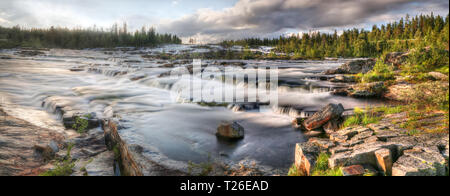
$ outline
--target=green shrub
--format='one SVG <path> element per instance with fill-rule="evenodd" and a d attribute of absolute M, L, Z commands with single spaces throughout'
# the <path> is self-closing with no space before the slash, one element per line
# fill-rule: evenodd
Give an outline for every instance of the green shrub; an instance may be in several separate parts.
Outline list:
<path fill-rule="evenodd" d="M 354 115 L 347 118 L 344 122 L 342 126 L 343 126 L 343 128 L 347 127 L 360 125 L 361 126 L 367 126 L 367 125 L 379 122 L 380 119 L 381 118 L 376 115 L 377 111 L 374 109 L 370 108 L 366 111 L 363 111 L 363 110 L 359 108 L 355 108 L 354 111 L 355 114 Z"/>
<path fill-rule="evenodd" d="M 448 85 L 443 84 L 440 82 L 428 82 L 424 83 L 418 84 L 413 88 L 413 92 L 410 96 L 410 101 L 416 108 L 421 109 L 436 110 L 449 111 L 449 89 Z"/>
<path fill-rule="evenodd" d="M 444 66 L 448 67 L 449 61 L 449 52 L 445 50 L 434 47 L 424 48 L 425 47 L 421 47 L 413 50 L 412 51 L 408 57 L 408 65 L 407 69 L 411 72 L 428 72 L 433 71 L 440 68 Z"/>
<path fill-rule="evenodd" d="M 71 127 L 74 129 L 79 133 L 84 133 L 87 129 L 89 125 L 89 120 L 87 120 L 92 118 L 92 117 L 89 113 L 88 115 L 84 115 L 83 117 L 76 116 L 75 119 L 75 124 Z"/>
<path fill-rule="evenodd" d="M 391 67 L 387 65 L 380 60 L 378 60 L 372 71 L 369 72 L 361 76 L 361 81 L 365 83 L 375 82 L 384 81 L 395 80 L 394 73 Z"/>
<path fill-rule="evenodd" d="M 328 164 L 328 160 L 330 156 L 329 154 L 325 153 L 320 153 L 317 159 L 316 164 L 311 174 L 313 176 L 343 176 L 341 169 L 342 168 L 329 168 Z"/>
<path fill-rule="evenodd" d="M 54 169 L 50 170 L 47 171 L 39 175 L 42 176 L 69 176 L 73 173 L 73 169 L 75 165 L 71 157 L 71 151 L 74 145 L 73 144 L 69 144 L 67 148 L 67 152 L 66 156 L 63 160 L 56 163 L 56 167 Z"/>

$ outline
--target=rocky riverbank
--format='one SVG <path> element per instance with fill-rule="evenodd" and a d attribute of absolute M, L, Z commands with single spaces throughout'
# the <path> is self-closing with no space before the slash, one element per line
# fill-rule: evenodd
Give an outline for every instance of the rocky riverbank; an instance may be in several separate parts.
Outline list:
<path fill-rule="evenodd" d="M 403 113 L 384 115 L 378 123 L 370 124 L 366 126 L 353 126 L 325 133 L 322 137 L 311 137 L 308 142 L 297 144 L 295 156 L 295 166 L 305 175 L 312 175 L 316 165 L 317 159 L 321 153 L 329 154 L 328 165 L 330 169 L 338 168 L 342 170 L 342 175 L 349 176 L 377 175 L 398 176 L 443 176 L 448 175 L 449 137 L 448 132 L 415 134 L 401 127 L 401 123 L 408 121 L 407 113 Z M 420 122 L 427 122 L 429 127 L 423 128 L 429 130 L 441 126 L 445 118 L 443 114 L 436 114 L 420 120 Z M 351 168 L 365 168 L 361 170 Z"/>
<path fill-rule="evenodd" d="M 389 53 L 381 60 L 376 61 L 371 59 L 354 61 L 347 63 L 336 69 L 326 71 L 332 82 L 355 83 L 348 88 L 334 90 L 331 94 L 361 98 L 381 98 L 396 101 L 397 106 L 389 106 L 368 108 L 355 112 L 354 116 L 341 117 L 343 109 L 340 105 L 331 104 L 307 119 L 294 119 L 294 125 L 307 132 L 319 132 L 307 142 L 296 144 L 295 163 L 291 169 L 290 174 L 299 175 L 375 176 L 448 176 L 449 168 L 448 91 L 448 74 L 432 71 L 413 72 L 405 71 L 405 67 L 415 66 L 407 60 L 411 54 L 407 53 Z M 416 55 L 424 55 L 420 53 Z"/>

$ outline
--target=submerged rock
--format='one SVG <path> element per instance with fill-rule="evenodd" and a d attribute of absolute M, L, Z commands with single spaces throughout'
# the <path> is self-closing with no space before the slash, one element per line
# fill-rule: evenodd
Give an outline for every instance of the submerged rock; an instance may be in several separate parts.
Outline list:
<path fill-rule="evenodd" d="M 356 78 L 355 76 L 351 76 L 339 75 L 334 78 L 330 79 L 330 82 L 341 83 L 352 83 L 356 82 Z"/>
<path fill-rule="evenodd" d="M 340 118 L 344 111 L 342 104 L 329 104 L 320 111 L 316 113 L 312 116 L 307 119 L 303 122 L 304 127 L 309 131 L 316 129 L 321 127 L 330 121 L 336 119 Z"/>
<path fill-rule="evenodd" d="M 219 137 L 230 139 L 240 139 L 244 138 L 244 128 L 236 122 L 223 122 L 218 126 L 216 135 Z"/>

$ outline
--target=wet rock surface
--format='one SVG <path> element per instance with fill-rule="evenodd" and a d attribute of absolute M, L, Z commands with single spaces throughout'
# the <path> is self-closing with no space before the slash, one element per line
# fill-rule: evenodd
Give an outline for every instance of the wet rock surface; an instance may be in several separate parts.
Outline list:
<path fill-rule="evenodd" d="M 62 146 L 64 139 L 63 135 L 50 130 L 38 127 L 20 119 L 15 118 L 6 114 L 1 108 L 0 111 L 0 176 L 34 175 L 37 175 L 49 168 L 47 160 L 55 155 L 57 150 Z"/>

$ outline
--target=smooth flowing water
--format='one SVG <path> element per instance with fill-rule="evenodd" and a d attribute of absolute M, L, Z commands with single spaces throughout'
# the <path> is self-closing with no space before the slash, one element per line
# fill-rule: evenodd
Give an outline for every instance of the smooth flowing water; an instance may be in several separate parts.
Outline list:
<path fill-rule="evenodd" d="M 232 163 L 243 161 L 254 161 L 259 165 L 284 171 L 292 164 L 294 157 L 294 148 L 296 143 L 305 141 L 305 135 L 291 127 L 293 117 L 301 115 L 301 111 L 315 111 L 330 103 L 342 103 L 346 109 L 376 104 L 374 101 L 332 96 L 329 92 L 336 88 L 345 87 L 345 84 L 336 84 L 323 80 L 322 71 L 341 65 L 346 60 L 322 61 L 244 61 L 245 67 L 277 66 L 279 85 L 278 91 L 279 107 L 264 107 L 239 111 L 223 107 L 212 107 L 191 103 L 180 95 L 174 100 L 173 95 L 186 87 L 165 75 L 172 67 L 163 65 L 172 63 L 166 60 L 141 58 L 143 53 L 150 54 L 165 51 L 176 53 L 183 51 L 203 52 L 208 50 L 182 45 L 161 48 L 132 51 L 121 51 L 105 52 L 101 50 L 50 50 L 44 55 L 32 57 L 23 57 L 16 55 L 14 50 L 3 50 L 0 54 L 13 56 L 13 59 L 0 59 L 0 94 L 3 107 L 10 113 L 40 126 L 60 131 L 64 131 L 56 108 L 64 107 L 74 111 L 93 112 L 100 118 L 116 118 L 120 123 L 120 134 L 127 143 L 143 146 L 146 157 L 163 165 L 174 165 L 191 161 L 198 163 L 205 162 L 212 157 Z M 245 139 L 235 142 L 230 142 L 217 139 L 215 133 L 220 122 L 229 120 L 236 121 L 245 128 Z M 192 61 L 179 61 L 174 67 L 186 67 L 192 65 Z M 219 62 L 209 60 L 202 64 L 224 68 Z"/>

